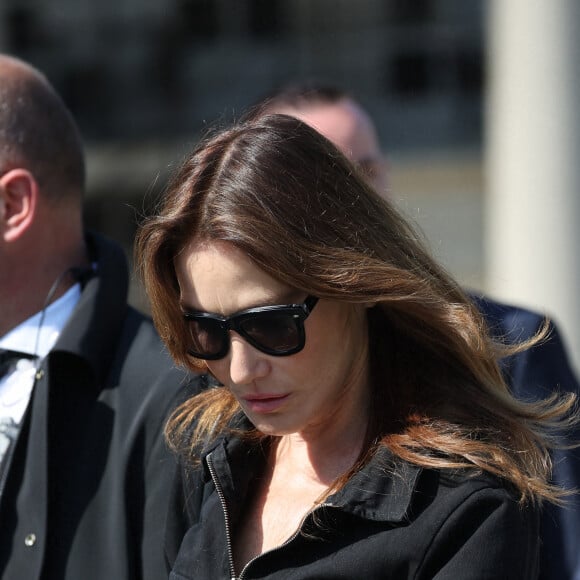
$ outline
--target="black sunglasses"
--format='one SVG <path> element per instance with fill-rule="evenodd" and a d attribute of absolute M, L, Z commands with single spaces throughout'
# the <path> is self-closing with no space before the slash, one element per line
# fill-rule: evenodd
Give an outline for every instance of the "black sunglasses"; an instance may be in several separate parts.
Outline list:
<path fill-rule="evenodd" d="M 204 312 L 186 312 L 183 316 L 188 325 L 191 342 L 188 349 L 190 355 L 199 359 L 216 360 L 226 356 L 230 347 L 229 330 L 235 331 L 251 345 L 265 354 L 276 356 L 286 356 L 294 354 L 303 349 L 305 344 L 304 322 L 308 317 L 318 301 L 318 297 L 308 296 L 303 304 L 275 305 L 251 308 L 226 317 Z"/>

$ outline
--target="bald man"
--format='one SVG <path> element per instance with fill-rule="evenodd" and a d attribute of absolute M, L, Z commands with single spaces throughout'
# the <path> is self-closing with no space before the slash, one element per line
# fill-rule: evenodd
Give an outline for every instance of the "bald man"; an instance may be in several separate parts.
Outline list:
<path fill-rule="evenodd" d="M 267 114 L 289 114 L 309 124 L 332 142 L 363 171 L 369 182 L 382 195 L 387 195 L 387 167 L 380 148 L 375 127 L 369 115 L 355 99 L 337 87 L 315 84 L 293 84 L 278 90 L 253 107 L 248 116 L 257 117 Z M 580 387 L 571 367 L 561 338 L 556 326 L 552 324 L 550 340 L 501 362 L 507 381 L 514 395 L 526 399 L 539 399 L 548 397 L 556 391 L 580 393 Z M 540 578 L 544 580 L 580 580 L 580 563 L 578 547 L 580 540 L 580 504 L 574 498 L 565 509 L 550 505 L 543 511 Z M 481 295 L 472 295 L 473 299 L 485 316 L 492 333 L 509 342 L 523 341 L 535 335 L 544 323 L 543 315 L 511 305 L 501 304 Z M 580 453 L 576 450 L 562 450 L 554 453 L 553 482 L 566 488 L 580 489 Z M 568 434 L 567 444 L 580 442 L 580 432 L 576 429 Z"/>
<path fill-rule="evenodd" d="M 272 112 L 293 116 L 312 126 L 331 141 L 362 170 L 378 192 L 387 192 L 387 171 L 386 162 L 381 150 L 375 126 L 367 112 L 355 101 L 343 92 L 327 87 L 321 87 L 316 90 L 292 88 L 268 100 L 263 113 Z"/>
<path fill-rule="evenodd" d="M 166 451 L 162 433 L 166 416 L 185 387 L 186 375 L 174 369 L 149 319 L 127 305 L 128 271 L 124 253 L 115 243 L 83 230 L 82 213 L 85 167 L 81 137 L 72 116 L 45 77 L 23 61 L 0 54 L 0 577 L 7 580 L 127 580 L 167 578 L 169 568 L 164 551 L 164 529 L 174 460 Z"/>

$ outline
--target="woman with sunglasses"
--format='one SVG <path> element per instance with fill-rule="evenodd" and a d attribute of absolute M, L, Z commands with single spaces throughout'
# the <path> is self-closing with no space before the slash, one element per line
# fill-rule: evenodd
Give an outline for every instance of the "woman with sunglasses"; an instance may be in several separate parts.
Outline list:
<path fill-rule="evenodd" d="M 509 352 L 491 341 L 479 315 L 454 281 L 434 262 L 413 230 L 390 203 L 380 198 L 332 144 L 306 125 L 289 117 L 277 115 L 219 131 L 202 142 L 173 177 L 157 214 L 141 226 L 136 249 L 156 324 L 175 361 L 191 369 L 208 371 L 219 384 L 184 402 L 167 425 L 168 440 L 184 460 L 182 488 L 191 525 L 183 540 L 171 576 L 172 580 L 225 578 L 498 579 L 533 579 L 537 574 L 538 508 L 543 501 L 558 501 L 562 492 L 549 485 L 549 450 L 555 430 L 571 410 L 572 400 L 524 403 L 510 397 L 495 360 Z"/>

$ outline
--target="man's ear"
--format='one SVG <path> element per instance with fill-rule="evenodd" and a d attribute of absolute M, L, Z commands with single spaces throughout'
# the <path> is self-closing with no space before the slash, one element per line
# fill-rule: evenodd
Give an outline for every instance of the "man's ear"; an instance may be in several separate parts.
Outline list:
<path fill-rule="evenodd" d="M 0 176 L 0 228 L 1 234 L 5 241 L 11 241 L 18 238 L 28 229 L 34 218 L 36 212 L 38 200 L 38 185 L 33 175 L 25 169 L 17 168 L 8 171 Z"/>

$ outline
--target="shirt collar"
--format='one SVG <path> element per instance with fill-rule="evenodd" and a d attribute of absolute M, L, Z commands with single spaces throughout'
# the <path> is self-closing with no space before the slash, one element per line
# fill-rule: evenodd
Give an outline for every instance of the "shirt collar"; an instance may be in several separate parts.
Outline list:
<path fill-rule="evenodd" d="M 0 348 L 4 348 L 32 354 L 42 358 L 49 353 L 69 319 L 81 295 L 81 287 L 78 283 L 73 286 L 62 296 L 47 307 L 29 318 L 0 338 Z"/>

